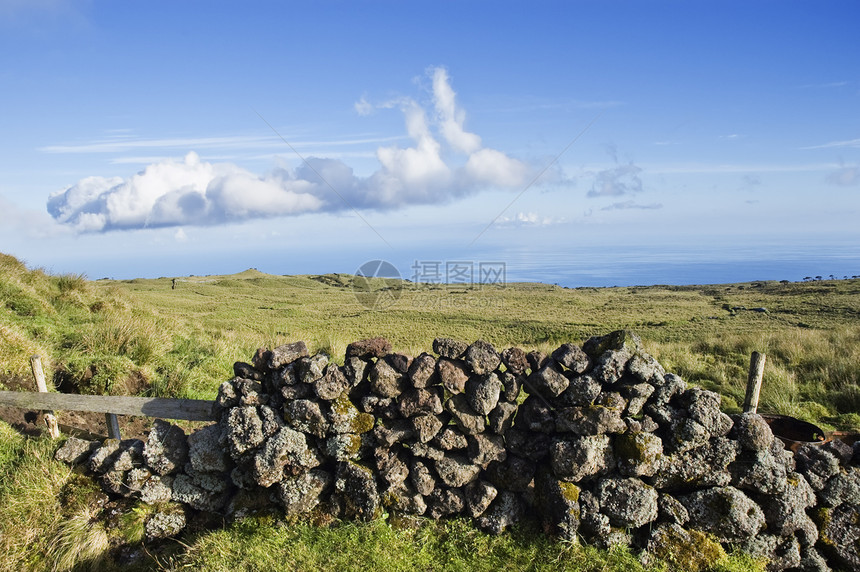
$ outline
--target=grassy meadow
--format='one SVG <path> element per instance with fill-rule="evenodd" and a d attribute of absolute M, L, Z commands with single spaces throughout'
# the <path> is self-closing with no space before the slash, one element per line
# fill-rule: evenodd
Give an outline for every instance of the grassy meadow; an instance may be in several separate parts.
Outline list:
<path fill-rule="evenodd" d="M 741 284 L 567 289 L 543 284 L 509 284 L 503 287 L 434 286 L 359 280 L 350 275 L 274 276 L 251 270 L 228 276 L 91 281 L 80 275 L 52 275 L 29 269 L 17 259 L 0 253 L 0 389 L 34 389 L 27 358 L 39 353 L 47 371 L 62 390 L 94 393 L 213 398 L 220 382 L 231 377 L 233 361 L 247 361 L 258 347 L 300 340 L 340 361 L 349 341 L 385 335 L 396 349 L 414 355 L 430 349 L 436 336 L 489 341 L 501 349 L 509 346 L 545 350 L 621 328 L 633 329 L 667 370 L 721 394 L 726 412 L 740 410 L 751 351 L 768 354 L 759 411 L 789 414 L 831 429 L 860 430 L 860 279 L 794 283 L 760 282 Z M 551 541 L 527 525 L 500 537 L 488 537 L 461 521 L 398 525 L 382 522 L 319 527 L 261 517 L 222 527 L 194 524 L 182 538 L 152 547 L 139 542 L 141 506 L 113 507 L 114 523 L 104 521 L 103 499 L 96 485 L 51 458 L 56 444 L 42 438 L 25 438 L 0 421 L 0 570 L 103 568 L 250 570 L 278 567 L 292 569 L 490 569 L 591 570 L 684 569 L 681 563 L 662 562 L 645 569 L 629 551 L 606 551 Z M 712 570 L 750 570 L 758 566 L 741 555 L 716 556 L 708 563 Z"/>

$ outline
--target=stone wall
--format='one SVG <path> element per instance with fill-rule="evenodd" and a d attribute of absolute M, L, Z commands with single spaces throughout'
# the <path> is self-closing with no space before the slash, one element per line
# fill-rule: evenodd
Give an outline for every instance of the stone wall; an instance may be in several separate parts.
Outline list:
<path fill-rule="evenodd" d="M 158 506 L 145 525 L 149 539 L 178 534 L 190 513 L 200 511 L 236 518 L 275 507 L 287 515 L 323 522 L 339 519 L 369 520 L 389 516 L 419 515 L 436 519 L 458 515 L 471 517 L 480 529 L 497 534 L 526 518 L 537 519 L 549 534 L 606 547 L 621 544 L 644 550 L 642 558 L 691 556 L 692 561 L 717 542 L 769 559 L 769 569 L 827 570 L 831 566 L 859 569 L 860 455 L 841 441 L 805 446 L 795 453 L 787 450 L 759 415 L 728 416 L 720 411 L 720 395 L 688 385 L 643 351 L 639 337 L 627 330 L 589 339 L 582 347 L 565 343 L 549 355 L 512 348 L 499 352 L 484 340 L 468 344 L 445 338 L 435 339 L 432 352 L 412 357 L 393 351 L 382 337 L 349 344 L 343 366 L 336 366 L 325 354 L 310 355 L 303 341 L 257 352 L 250 363 L 235 363 L 234 378 L 221 384 L 215 405 L 218 422 L 188 435 L 176 426 L 157 420 L 147 439 L 93 443 L 70 438 L 56 455 L 64 461 L 82 464 L 98 475 L 105 492 Z"/>

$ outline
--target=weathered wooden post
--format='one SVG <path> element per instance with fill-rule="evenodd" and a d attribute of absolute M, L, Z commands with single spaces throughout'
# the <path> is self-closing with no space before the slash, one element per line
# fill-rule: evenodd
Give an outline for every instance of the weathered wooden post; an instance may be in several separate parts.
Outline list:
<path fill-rule="evenodd" d="M 39 354 L 30 357 L 31 368 L 36 382 L 37 388 L 40 393 L 47 393 L 46 381 Z M 44 419 L 48 429 L 49 435 L 54 439 L 59 437 L 60 433 L 56 417 L 52 411 L 48 410 L 44 412 Z"/>
<path fill-rule="evenodd" d="M 759 401 L 765 363 L 766 358 L 765 354 L 758 352 L 753 352 L 751 356 L 748 380 L 743 408 L 744 413 L 756 413 Z"/>

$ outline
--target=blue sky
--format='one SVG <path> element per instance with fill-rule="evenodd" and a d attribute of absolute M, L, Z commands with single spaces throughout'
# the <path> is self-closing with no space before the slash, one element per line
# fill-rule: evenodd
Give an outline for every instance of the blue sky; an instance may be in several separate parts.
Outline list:
<path fill-rule="evenodd" d="M 238 272 L 251 266 L 273 274 L 351 272 L 368 259 L 390 259 L 407 278 L 413 261 L 505 262 L 509 279 L 533 279 L 570 285 L 710 282 L 860 274 L 860 149 L 860 5 L 853 1 L 430 2 L 144 3 L 1 0 L 0 13 L 0 250 L 46 270 L 121 278 Z"/>

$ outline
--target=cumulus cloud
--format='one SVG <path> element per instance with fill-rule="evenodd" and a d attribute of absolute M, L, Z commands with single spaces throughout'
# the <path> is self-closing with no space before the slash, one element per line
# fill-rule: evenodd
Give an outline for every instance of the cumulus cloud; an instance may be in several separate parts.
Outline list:
<path fill-rule="evenodd" d="M 367 177 L 356 176 L 350 166 L 338 159 L 310 157 L 294 169 L 278 168 L 264 175 L 252 173 L 232 163 L 212 163 L 201 160 L 193 150 L 182 160 L 164 159 L 150 164 L 142 171 L 128 178 L 88 177 L 48 197 L 48 212 L 58 221 L 80 232 L 95 232 L 150 227 L 208 225 L 259 218 L 285 216 L 313 212 L 332 212 L 351 208 L 384 210 L 415 204 L 444 202 L 488 188 L 522 189 L 536 171 L 533 167 L 498 150 L 483 146 L 481 137 L 465 129 L 466 113 L 458 104 L 445 68 L 435 68 L 429 71 L 432 79 L 432 109 L 427 109 L 411 98 L 405 97 L 373 105 L 363 97 L 354 105 L 357 113 L 368 116 L 376 108 L 401 110 L 411 146 L 382 145 L 376 149 L 377 170 Z"/>

